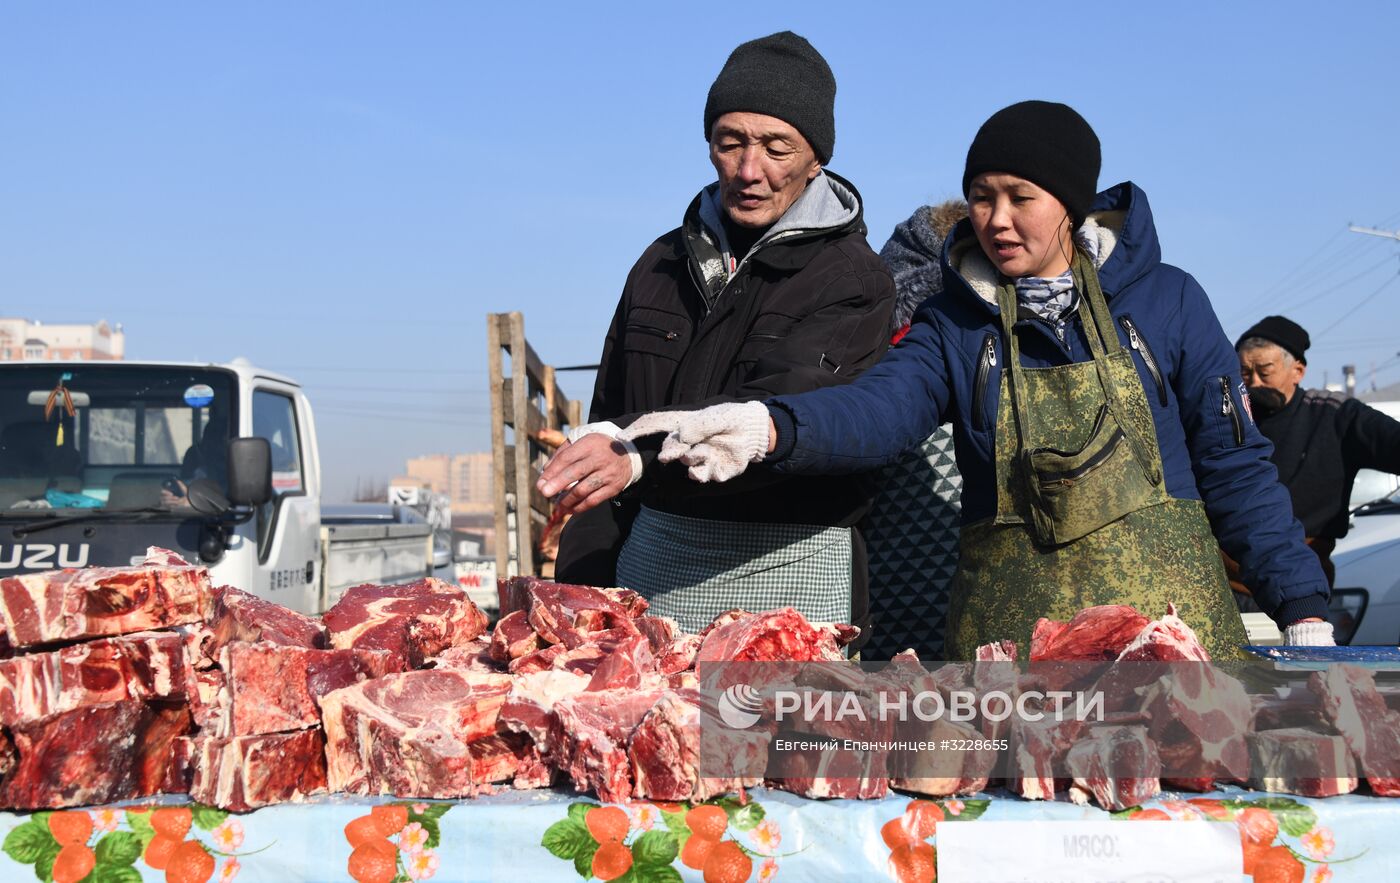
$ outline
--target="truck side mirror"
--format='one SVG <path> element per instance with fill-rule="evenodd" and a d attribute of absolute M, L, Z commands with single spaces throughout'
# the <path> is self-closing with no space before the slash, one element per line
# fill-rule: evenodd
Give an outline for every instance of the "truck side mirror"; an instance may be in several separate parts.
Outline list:
<path fill-rule="evenodd" d="M 228 449 L 228 499 L 235 504 L 254 507 L 267 503 L 272 497 L 271 462 L 270 446 L 267 439 L 259 437 L 244 437 L 231 440 Z"/>

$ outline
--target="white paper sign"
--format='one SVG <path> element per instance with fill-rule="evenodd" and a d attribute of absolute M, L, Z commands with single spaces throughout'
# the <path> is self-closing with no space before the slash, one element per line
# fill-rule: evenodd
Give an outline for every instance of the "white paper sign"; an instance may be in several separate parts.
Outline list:
<path fill-rule="evenodd" d="M 947 822 L 938 825 L 936 846 L 938 883 L 1238 883 L 1242 878 L 1242 849 L 1236 825 L 1206 821 L 979 821 L 966 823 Z"/>

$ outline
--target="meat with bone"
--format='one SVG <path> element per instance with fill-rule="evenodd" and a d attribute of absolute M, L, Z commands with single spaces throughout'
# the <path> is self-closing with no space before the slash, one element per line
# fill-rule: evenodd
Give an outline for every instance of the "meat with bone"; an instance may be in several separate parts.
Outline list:
<path fill-rule="evenodd" d="M 141 795 L 137 750 L 140 738 L 150 720 L 151 711 L 145 702 L 131 699 L 85 706 L 15 725 L 11 730 L 15 757 L 12 770 L 0 787 L 0 806 L 19 809 L 35 809 L 93 805 L 132 799 Z"/>
<path fill-rule="evenodd" d="M 601 801 L 615 803 L 631 799 L 633 781 L 627 747 L 629 737 L 664 693 L 660 690 L 610 690 L 599 692 L 587 692 L 564 698 L 554 704 L 554 729 L 549 740 L 549 755 L 556 766 L 568 774 L 577 790 L 594 789 Z"/>
<path fill-rule="evenodd" d="M 510 675 L 447 669 L 428 669 L 389 675 L 330 692 L 319 700 L 325 729 L 328 780 L 331 790 L 360 794 L 392 794 L 399 797 L 461 797 L 474 795 L 484 783 L 511 779 L 516 769 L 505 772 L 499 743 L 490 740 L 498 735 L 498 716 L 512 685 Z M 524 752 L 523 741 L 510 746 Z"/>
<path fill-rule="evenodd" d="M 1048 714 L 1038 721 L 1015 716 L 1011 719 L 1010 750 L 1006 783 L 1009 790 L 1028 800 L 1053 800 L 1057 788 L 1057 771 L 1063 773 L 1065 757 L 1085 726 L 1083 722 L 1073 718 L 1058 720 Z"/>
<path fill-rule="evenodd" d="M 468 643 L 449 648 L 429 661 L 432 667 L 442 669 L 451 668 L 490 672 L 504 673 L 506 669 L 505 665 L 497 661 L 492 654 L 490 638 L 483 636 Z"/>
<path fill-rule="evenodd" d="M 1374 672 L 1352 665 L 1332 664 L 1324 671 L 1313 672 L 1309 680 L 1309 688 L 1321 697 L 1324 711 L 1331 723 L 1342 736 L 1356 757 L 1360 773 L 1365 777 L 1373 793 L 1379 796 L 1400 797 L 1400 713 L 1390 711 L 1376 688 Z"/>
<path fill-rule="evenodd" d="M 207 568 L 190 566 L 173 554 L 152 548 L 151 554 L 163 561 L 178 561 L 178 564 L 145 565 L 137 567 L 98 567 L 27 574 L 0 579 L 0 624 L 13 647 L 22 649 L 36 645 L 112 636 L 201 621 L 210 591 Z"/>
<path fill-rule="evenodd" d="M 628 688 L 635 689 L 641 687 L 649 675 L 655 675 L 656 661 L 647 638 L 639 634 L 598 642 L 605 654 L 593 671 L 588 690 L 592 691 Z"/>
<path fill-rule="evenodd" d="M 326 629 L 318 619 L 306 616 L 283 606 L 228 586 L 213 589 L 210 613 L 206 620 L 211 639 L 203 652 L 215 660 L 221 648 L 232 642 L 265 642 L 278 645 L 316 649 L 328 647 Z"/>
<path fill-rule="evenodd" d="M 500 619 L 492 631 L 490 647 L 492 658 L 504 664 L 534 652 L 544 646 L 539 637 L 529 622 L 525 611 L 517 610 Z"/>
<path fill-rule="evenodd" d="M 527 620 L 542 642 L 550 644 L 564 644 L 572 649 L 588 642 L 592 633 L 618 629 L 638 634 L 639 630 L 634 623 L 631 603 L 621 603 L 602 589 L 558 583 L 538 582 L 533 585 L 530 593 Z"/>
<path fill-rule="evenodd" d="M 794 608 L 789 607 L 762 613 L 735 616 L 706 634 L 697 657 L 697 662 L 808 661 L 842 661 L 844 657 L 837 643 L 836 634 L 831 627 L 817 627 L 810 623 Z"/>
<path fill-rule="evenodd" d="M 140 734 L 137 747 L 137 789 L 141 797 L 163 793 L 187 793 L 189 786 L 190 761 L 185 744 L 194 728 L 188 705 L 181 703 L 149 703 L 151 714 L 149 721 Z"/>
<path fill-rule="evenodd" d="M 1242 782 L 1248 778 L 1250 757 L 1247 737 L 1253 729 L 1253 705 L 1241 682 L 1215 667 L 1194 662 L 1146 667 L 1163 671 L 1161 677 L 1138 691 L 1141 700 L 1140 707 L 1150 718 L 1148 734 L 1157 744 L 1163 767 L 1164 785 L 1180 790 L 1210 791 L 1216 781 Z"/>
<path fill-rule="evenodd" d="M 278 803 L 297 802 L 326 790 L 326 761 L 323 735 L 319 727 L 292 732 L 223 738 L 203 738 L 196 740 L 197 752 L 189 795 L 196 802 L 239 813 Z"/>
<path fill-rule="evenodd" d="M 434 578 L 429 578 L 411 584 L 394 586 L 361 585 L 348 589 L 337 603 L 323 615 L 323 621 L 330 634 L 330 646 L 336 649 L 367 649 L 387 650 L 402 658 L 404 669 L 421 667 L 426 659 L 438 655 L 450 647 L 468 643 L 486 631 L 486 617 L 462 590 Z"/>
<path fill-rule="evenodd" d="M 682 633 L 676 621 L 668 617 L 644 615 L 635 618 L 634 623 L 647 639 L 650 648 L 654 654 L 659 654 L 665 651 L 674 641 Z"/>
<path fill-rule="evenodd" d="M 1117 662 L 1170 662 L 1185 661 L 1208 662 L 1210 657 L 1190 627 L 1177 616 L 1175 605 L 1169 603 L 1166 614 L 1160 619 L 1145 623 L 1138 633 L 1118 655 Z"/>
<path fill-rule="evenodd" d="M 223 687 L 219 694 L 220 715 L 208 735 L 224 737 L 266 734 L 320 726 L 318 700 L 327 693 L 370 679 L 382 677 L 397 670 L 399 658 L 385 650 L 325 650 L 261 643 L 235 642 L 224 647 L 221 656 Z"/>
<path fill-rule="evenodd" d="M 183 637 L 173 632 L 147 632 L 93 641 L 48 652 L 23 655 L 0 661 L 0 725 L 12 726 L 88 705 L 129 699 L 184 699 L 193 673 L 186 664 Z"/>
<path fill-rule="evenodd" d="M 1160 763 L 1154 743 L 1148 738 L 1146 728 L 1139 726 L 1106 726 L 1088 729 L 1070 749 L 1066 757 L 1066 767 L 1074 778 L 1069 794 L 1073 802 L 1086 805 L 1091 798 L 1103 809 L 1115 811 L 1138 805 L 1160 793 Z"/>
<path fill-rule="evenodd" d="M 555 730 L 554 706 L 562 699 L 586 691 L 590 681 L 589 677 L 566 671 L 552 669 L 515 676 L 508 694 L 498 716 L 502 726 L 511 731 L 527 735 L 543 754 L 548 755 L 552 748 L 551 737 Z"/>
<path fill-rule="evenodd" d="M 1149 622 L 1149 618 L 1130 606 L 1122 605 L 1103 605 L 1086 608 L 1064 623 L 1046 619 L 1038 621 L 1033 631 L 1029 651 L 1030 662 L 1049 661 L 1104 661 L 1115 660 Z"/>
<path fill-rule="evenodd" d="M 905 753 L 889 758 L 890 786 L 896 789 L 936 797 L 974 794 L 986 788 L 996 760 L 996 753 L 987 751 L 949 751 Z M 907 718 L 896 726 L 895 737 L 900 740 L 937 741 L 973 741 L 985 738 L 979 729 L 968 723 L 948 720 L 941 717 L 929 723 Z"/>
<path fill-rule="evenodd" d="M 688 690 L 664 693 L 646 714 L 628 740 L 627 753 L 632 772 L 634 797 L 655 800 L 700 802 L 715 796 L 761 784 L 770 736 L 765 730 L 744 731 L 722 726 L 714 717 L 714 711 L 703 709 L 698 692 Z M 734 775 L 701 777 L 701 768 L 719 771 L 734 771 Z M 702 719 L 706 722 L 706 743 L 701 739 Z M 702 759 L 702 746 L 709 749 Z"/>
<path fill-rule="evenodd" d="M 703 639 L 695 634 L 683 633 L 678 635 L 664 648 L 658 654 L 656 664 L 657 671 L 664 674 L 674 674 L 685 671 L 694 667 Z"/>
<path fill-rule="evenodd" d="M 1350 793 L 1358 786 L 1357 770 L 1350 749 L 1342 736 L 1296 728 L 1271 730 L 1250 734 L 1249 742 L 1252 771 L 1249 781 L 1250 787 L 1269 792 L 1298 794 L 1310 797 L 1324 797 Z"/>

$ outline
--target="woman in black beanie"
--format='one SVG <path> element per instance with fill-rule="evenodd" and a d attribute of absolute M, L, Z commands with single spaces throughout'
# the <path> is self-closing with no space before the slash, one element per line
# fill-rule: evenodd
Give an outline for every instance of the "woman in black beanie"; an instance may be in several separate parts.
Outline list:
<path fill-rule="evenodd" d="M 951 419 L 963 484 L 959 565 L 948 613 L 947 657 L 970 659 L 979 645 L 1008 638 L 1036 653 L 1035 625 L 1042 616 L 1065 621 L 1087 605 L 1128 604 L 1155 618 L 1175 610 L 1214 658 L 1239 657 L 1245 634 L 1223 570 L 1216 542 L 1241 563 L 1262 608 L 1284 627 L 1288 644 L 1331 644 L 1326 581 L 1268 459 L 1270 447 L 1247 416 L 1236 355 L 1200 286 L 1186 273 L 1163 262 L 1146 194 L 1129 182 L 1095 193 L 1100 165 L 1099 139 L 1082 116 L 1063 104 L 1029 100 L 997 111 L 979 130 L 968 152 L 963 181 L 970 214 L 944 241 L 941 290 L 918 309 L 910 331 L 881 362 L 849 385 L 768 400 L 768 450 L 730 450 L 751 431 L 705 411 L 668 418 L 675 428 L 661 457 L 681 460 L 703 475 L 715 463 L 758 462 L 783 473 L 842 473 L 876 468 L 923 441 L 945 419 Z"/>

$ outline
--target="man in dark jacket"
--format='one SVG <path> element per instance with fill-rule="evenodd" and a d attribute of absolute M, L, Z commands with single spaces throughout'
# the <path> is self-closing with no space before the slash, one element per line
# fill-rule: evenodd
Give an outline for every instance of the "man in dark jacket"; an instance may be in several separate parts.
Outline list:
<path fill-rule="evenodd" d="M 727 402 L 757 407 L 765 397 L 844 383 L 877 361 L 887 348 L 894 289 L 889 275 L 866 241 L 860 196 L 851 184 L 824 169 L 834 149 L 834 79 L 825 61 L 805 39 L 786 31 L 743 44 L 732 53 L 710 90 L 703 117 L 711 161 L 719 177 L 691 202 L 679 226 L 649 246 L 630 273 L 604 344 L 588 426 L 580 428 L 547 466 L 539 488 L 576 514 L 562 535 L 556 578 L 627 585 L 649 598 L 653 612 L 674 617 L 692 631 L 730 607 L 758 610 L 791 605 L 814 619 L 865 619 L 865 552 L 854 526 L 868 507 L 870 493 L 861 480 L 756 475 L 717 486 L 690 482 L 683 465 L 655 463 L 659 437 L 635 447 L 614 437 L 640 413 L 666 409 L 687 409 Z M 625 491 L 618 505 L 595 507 Z"/>
<path fill-rule="evenodd" d="M 1302 524 L 1309 544 L 1318 555 L 1330 584 L 1336 573 L 1329 557 L 1337 542 L 1349 529 L 1348 501 L 1357 472 L 1364 467 L 1400 474 L 1400 423 L 1358 400 L 1333 392 L 1299 388 L 1306 371 L 1306 352 L 1311 342 L 1305 329 L 1283 316 L 1268 316 L 1247 331 L 1235 343 L 1254 418 L 1260 432 L 1275 445 L 1271 459 L 1291 496 L 1294 515 Z M 1233 571 L 1230 576 L 1237 589 L 1242 587 Z"/>

